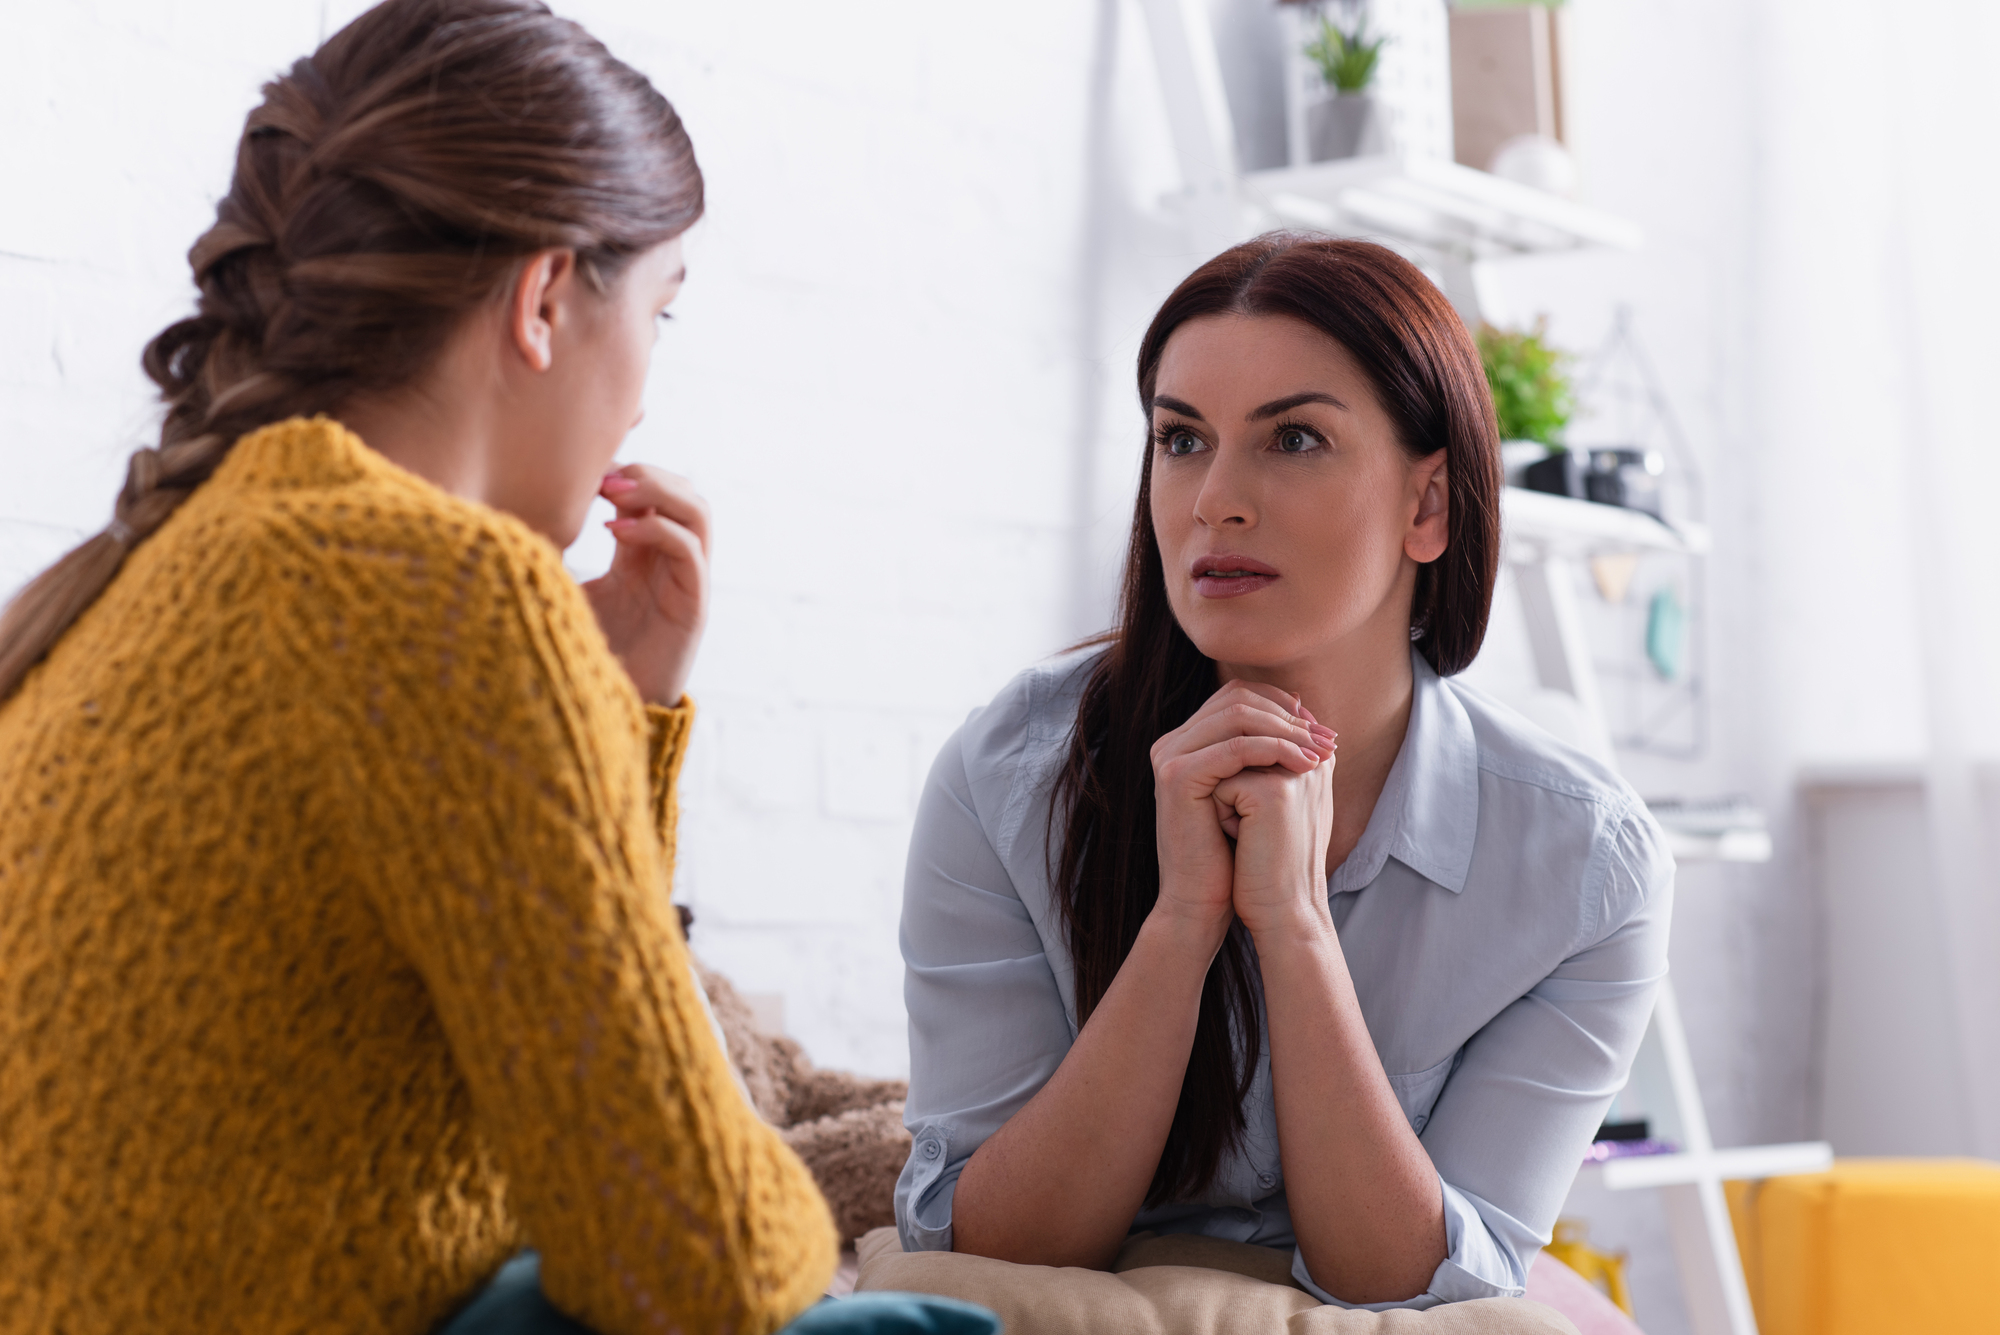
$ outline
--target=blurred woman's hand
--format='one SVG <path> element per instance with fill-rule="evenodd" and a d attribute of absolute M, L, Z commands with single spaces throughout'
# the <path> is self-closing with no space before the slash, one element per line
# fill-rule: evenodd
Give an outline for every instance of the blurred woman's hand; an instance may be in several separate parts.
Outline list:
<path fill-rule="evenodd" d="M 628 465 L 605 475 L 599 494 L 615 506 L 619 514 L 606 525 L 616 539 L 616 552 L 608 573 L 583 585 L 606 637 L 646 702 L 671 707 L 682 699 L 704 627 L 709 588 L 710 514 L 706 503 L 684 477 L 644 465 Z"/>
<path fill-rule="evenodd" d="M 1240 782 L 1250 772 L 1268 770 L 1274 781 L 1318 774 L 1332 747 L 1332 734 L 1294 711 L 1297 698 L 1272 686 L 1240 681 L 1222 686 L 1185 724 L 1157 740 L 1151 751 L 1156 780 L 1157 835 L 1161 880 L 1155 913 L 1165 912 L 1221 940 L 1235 901 L 1240 851 L 1233 854 L 1228 841 L 1237 835 L 1240 818 L 1231 802 L 1222 798 L 1222 785 Z M 1253 795 L 1247 799 L 1259 813 L 1268 805 Z"/>

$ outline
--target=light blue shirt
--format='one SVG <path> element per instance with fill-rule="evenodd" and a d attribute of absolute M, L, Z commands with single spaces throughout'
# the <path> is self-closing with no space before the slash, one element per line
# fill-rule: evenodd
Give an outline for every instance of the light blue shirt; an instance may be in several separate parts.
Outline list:
<path fill-rule="evenodd" d="M 1665 972 L 1673 869 L 1662 832 L 1619 776 L 1469 688 L 1440 678 L 1414 653 L 1415 691 L 1406 737 L 1361 840 L 1328 881 L 1331 912 L 1371 1037 L 1399 1102 L 1442 1179 L 1448 1253 L 1422 1296 L 1370 1310 L 1519 1294 L 1610 1101 L 1622 1086 Z M 938 754 L 921 800 L 908 865 L 902 924 L 912 1069 L 906 1116 L 914 1147 L 895 1191 L 897 1226 L 906 1250 L 949 1250 L 955 1185 L 966 1162 L 1055 1072 L 1078 1033 L 1072 964 L 1049 878 L 1048 809 L 1091 656 L 1083 653 L 1026 671 L 968 720 Z M 1348 1307 L 1314 1283 L 1297 1251 L 1285 1193 L 1266 1036 L 1245 1111 L 1247 1135 L 1200 1200 L 1142 1210 L 1132 1228 L 1203 1235 L 1294 1250 L 1293 1275 L 1320 1300 Z"/>

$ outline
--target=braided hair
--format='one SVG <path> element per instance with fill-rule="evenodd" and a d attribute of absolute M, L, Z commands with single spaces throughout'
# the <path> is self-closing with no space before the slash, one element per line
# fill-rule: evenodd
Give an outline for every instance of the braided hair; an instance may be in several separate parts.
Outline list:
<path fill-rule="evenodd" d="M 505 292 L 526 257 L 552 247 L 573 249 L 583 278 L 602 292 L 632 257 L 686 230 L 703 211 L 703 182 L 681 120 L 664 97 L 575 23 L 555 17 L 539 0 L 385 0 L 264 87 L 262 103 L 246 119 L 230 188 L 188 256 L 198 294 L 195 313 L 168 326 L 146 346 L 141 364 L 166 404 L 158 445 L 134 452 L 109 525 L 29 583 L 0 616 L 0 702 L 112 581 L 128 553 L 154 533 L 217 468 L 241 435 L 288 417 L 333 412 L 358 395 L 393 391 L 421 377 L 464 317 Z"/>

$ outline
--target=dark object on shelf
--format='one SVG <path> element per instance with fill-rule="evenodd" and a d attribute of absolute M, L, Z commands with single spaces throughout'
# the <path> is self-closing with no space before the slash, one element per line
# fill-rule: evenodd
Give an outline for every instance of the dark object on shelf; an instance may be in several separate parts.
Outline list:
<path fill-rule="evenodd" d="M 1615 1141 L 1634 1141 L 1649 1138 L 1649 1122 L 1645 1119 L 1603 1123 L 1594 1138 L 1596 1142 Z"/>
<path fill-rule="evenodd" d="M 1661 519 L 1661 479 L 1665 463 L 1657 451 L 1617 448 L 1586 449 L 1562 450 L 1528 466 L 1522 477 L 1528 489 L 1632 509 Z"/>
<path fill-rule="evenodd" d="M 1530 489 L 1551 494 L 1579 499 L 1587 499 L 1584 478 L 1586 462 L 1583 451 L 1557 450 L 1527 467 L 1522 475 L 1524 484 Z"/>
<path fill-rule="evenodd" d="M 1660 479 L 1664 471 L 1664 460 L 1658 452 L 1623 448 L 1591 450 L 1585 482 L 1588 500 L 1637 510 L 1662 519 Z"/>

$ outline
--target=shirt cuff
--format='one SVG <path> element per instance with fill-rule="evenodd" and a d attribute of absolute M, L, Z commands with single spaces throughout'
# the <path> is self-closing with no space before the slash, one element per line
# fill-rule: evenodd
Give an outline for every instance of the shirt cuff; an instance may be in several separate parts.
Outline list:
<path fill-rule="evenodd" d="M 952 1251 L 952 1209 L 957 1181 L 965 1162 L 953 1160 L 950 1150 L 951 1128 L 943 1123 L 914 1128 L 911 1154 L 896 1186 L 894 1205 L 899 1237 L 905 1252 Z"/>
<path fill-rule="evenodd" d="M 1487 1223 L 1488 1213 L 1505 1229 L 1507 1224 L 1519 1225 L 1481 1199 L 1441 1181 L 1448 1253 L 1435 1272 L 1426 1291 L 1407 1300 L 1366 1304 L 1344 1302 L 1316 1284 L 1309 1273 L 1301 1250 L 1295 1248 L 1292 1276 L 1308 1293 L 1329 1305 L 1352 1310 L 1376 1312 L 1398 1309 L 1421 1310 L 1447 1303 L 1497 1297 L 1519 1297 L 1525 1293 L 1525 1268 L 1514 1252 Z"/>
<path fill-rule="evenodd" d="M 648 740 L 648 772 L 652 813 L 656 828 L 670 854 L 675 847 L 677 818 L 677 783 L 695 717 L 695 708 L 691 697 L 683 695 L 679 703 L 672 707 L 649 705 L 645 707 Z"/>

